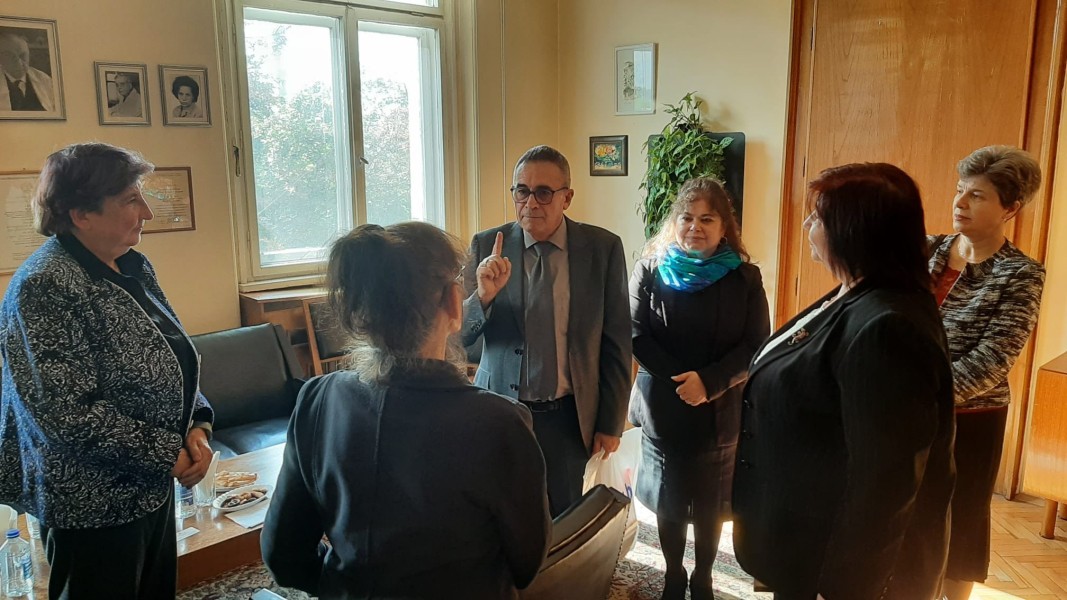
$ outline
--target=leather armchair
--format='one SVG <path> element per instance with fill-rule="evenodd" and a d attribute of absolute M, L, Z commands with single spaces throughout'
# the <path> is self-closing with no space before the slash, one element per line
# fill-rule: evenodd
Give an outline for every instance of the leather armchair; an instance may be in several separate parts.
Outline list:
<path fill-rule="evenodd" d="M 192 340 L 201 356 L 200 389 L 212 406 L 215 414 L 211 447 L 220 452 L 223 459 L 285 442 L 288 423 L 302 382 L 302 372 L 286 332 L 280 325 L 262 324 L 194 336 Z"/>
<path fill-rule="evenodd" d="M 591 600 L 606 598 L 609 594 L 613 575 L 620 556 L 629 500 L 625 495 L 603 485 L 597 485 L 591 489 L 576 503 L 554 520 L 552 527 L 552 540 L 546 557 L 537 576 L 527 589 L 520 591 L 521 600 L 553 600 L 564 598 Z"/>

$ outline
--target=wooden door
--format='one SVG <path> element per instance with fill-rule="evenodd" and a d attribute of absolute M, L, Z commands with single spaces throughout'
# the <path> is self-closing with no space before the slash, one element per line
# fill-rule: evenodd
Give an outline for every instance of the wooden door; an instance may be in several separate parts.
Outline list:
<path fill-rule="evenodd" d="M 824 267 L 811 260 L 806 233 L 802 231 L 807 183 L 827 167 L 854 162 L 888 162 L 900 166 L 916 180 L 923 196 L 927 229 L 931 233 L 951 232 L 951 204 L 957 179 L 956 162 L 976 148 L 994 143 L 1021 146 L 1036 154 L 1047 175 L 1052 162 L 1062 80 L 1062 36 L 1054 25 L 1063 18 L 1055 0 L 1018 0 L 1008 3 L 979 0 L 796 0 L 790 108 L 776 321 L 780 325 L 836 285 Z M 1025 252 L 1042 260 L 1051 186 L 1044 186 L 1040 197 L 1018 218 L 1012 237 Z M 1025 396 L 1030 367 L 1029 352 L 1018 362 L 1024 367 L 1013 383 L 1016 397 Z M 1025 419 L 1025 411 L 1009 424 L 1009 461 L 1017 465 L 1016 435 Z"/>

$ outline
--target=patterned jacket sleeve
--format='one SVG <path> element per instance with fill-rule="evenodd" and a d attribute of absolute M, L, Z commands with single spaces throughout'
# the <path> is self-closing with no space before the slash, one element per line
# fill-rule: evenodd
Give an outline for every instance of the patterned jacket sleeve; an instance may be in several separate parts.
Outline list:
<path fill-rule="evenodd" d="M 955 401 L 960 404 L 986 393 L 999 383 L 1005 381 L 1011 368 L 1021 352 L 1036 323 L 1045 275 L 1044 269 L 1040 264 L 1032 263 L 1021 268 L 1002 290 L 996 314 L 982 333 L 980 342 L 970 351 L 956 358 L 952 364 Z"/>
<path fill-rule="evenodd" d="M 70 454 L 114 465 L 118 469 L 144 473 L 170 473 L 184 441 L 181 436 L 165 429 L 153 427 L 120 413 L 109 399 L 96 397 L 98 387 L 92 349 L 79 317 L 85 309 L 71 293 L 45 281 L 27 281 L 18 288 L 17 314 L 4 334 L 15 389 L 32 422 L 50 443 L 67 446 Z"/>

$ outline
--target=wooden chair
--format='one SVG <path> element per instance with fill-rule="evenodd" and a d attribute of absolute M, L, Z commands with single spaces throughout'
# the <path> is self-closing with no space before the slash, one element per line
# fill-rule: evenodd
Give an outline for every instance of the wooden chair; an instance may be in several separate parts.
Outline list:
<path fill-rule="evenodd" d="M 350 341 L 337 322 L 330 307 L 325 298 L 304 298 L 303 303 L 303 309 L 307 327 L 308 345 L 312 360 L 313 371 L 315 375 L 321 375 L 340 369 L 348 359 L 348 348 Z"/>

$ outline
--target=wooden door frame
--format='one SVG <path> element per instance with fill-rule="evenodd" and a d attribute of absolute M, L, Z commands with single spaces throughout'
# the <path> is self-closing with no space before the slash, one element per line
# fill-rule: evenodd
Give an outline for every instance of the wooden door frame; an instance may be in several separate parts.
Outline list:
<path fill-rule="evenodd" d="M 1042 263 L 1046 260 L 1055 163 L 1063 97 L 1066 44 L 1067 12 L 1058 0 L 1032 0 L 1031 25 L 1033 42 L 1029 51 L 1027 108 L 1018 145 L 1034 155 L 1042 169 L 1043 181 L 1037 196 L 1015 220 L 1010 236 L 1021 250 Z M 774 319 L 778 327 L 802 309 L 798 296 L 800 265 L 807 255 L 800 251 L 806 192 L 806 159 L 808 148 L 812 83 L 812 59 L 817 33 L 814 26 L 819 0 L 793 0 L 793 10 L 789 89 L 779 240 L 777 291 Z M 1014 405 L 1009 415 L 998 487 L 1010 499 L 1017 493 L 1032 382 L 1034 372 L 1033 341 L 1037 336 L 1036 328 L 1011 373 L 1009 380 L 1013 393 Z"/>

